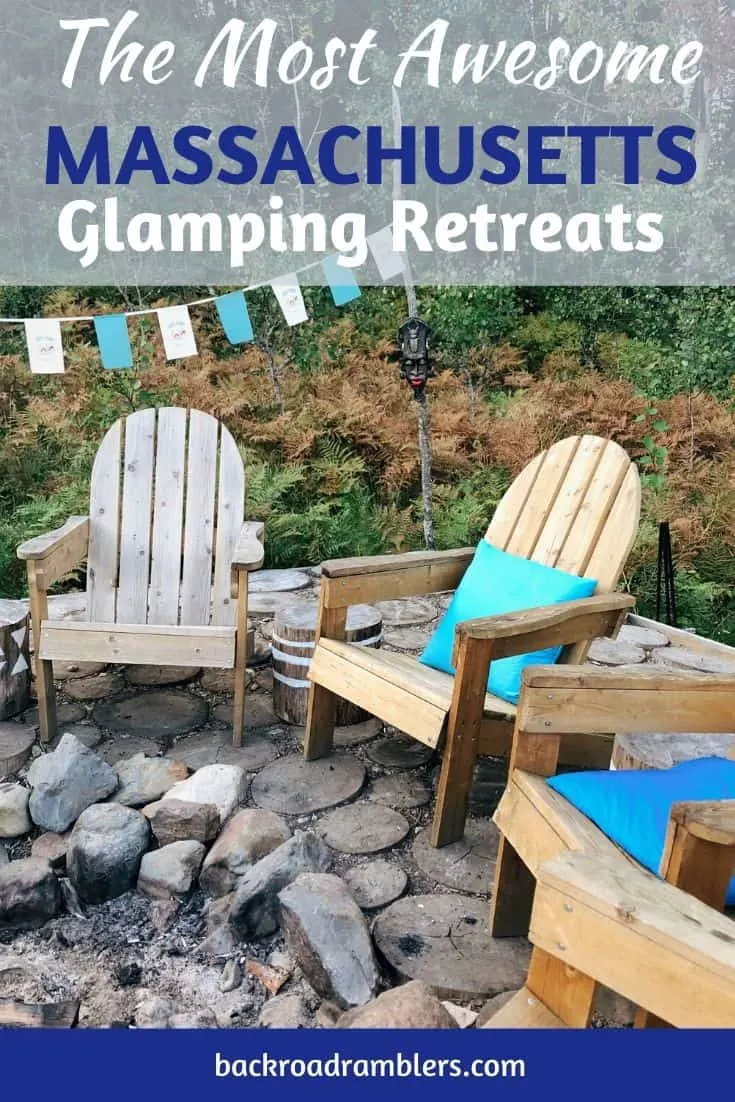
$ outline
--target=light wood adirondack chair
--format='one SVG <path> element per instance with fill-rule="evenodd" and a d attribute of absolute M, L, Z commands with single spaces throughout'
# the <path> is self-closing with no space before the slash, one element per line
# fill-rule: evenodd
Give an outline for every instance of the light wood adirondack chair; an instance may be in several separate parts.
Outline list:
<path fill-rule="evenodd" d="M 439 847 L 462 837 L 476 756 L 508 752 L 515 707 L 486 692 L 490 661 L 554 645 L 565 645 L 564 661 L 582 661 L 593 637 L 616 634 L 633 602 L 630 597 L 613 593 L 636 536 L 640 510 L 640 483 L 637 470 L 621 446 L 592 435 L 565 439 L 539 455 L 524 469 L 499 504 L 485 537 L 494 547 L 598 581 L 596 596 L 562 605 L 462 624 L 456 632 L 454 661 L 456 677 L 427 668 L 408 656 L 363 648 L 344 642 L 347 606 L 455 589 L 472 558 L 473 549 L 333 561 L 322 564 L 321 602 L 314 655 L 309 672 L 310 692 L 305 748 L 306 759 L 320 758 L 332 749 L 336 699 L 344 697 L 432 748 L 445 747 L 431 839 Z M 569 741 L 566 760 L 592 764 L 584 738 Z"/>
<path fill-rule="evenodd" d="M 545 782 L 556 773 L 562 734 L 578 731 L 607 738 L 610 732 L 641 733 L 666 731 L 707 734 L 731 732 L 735 713 L 735 679 L 663 671 L 661 667 L 609 670 L 587 667 L 555 666 L 525 670 L 516 718 L 508 784 L 493 818 L 500 832 L 489 923 L 491 936 L 522 936 L 528 933 L 536 880 L 544 863 L 569 851 L 617 861 L 627 872 L 639 868 L 636 862 L 615 845 L 594 823 Z M 674 804 L 659 872 L 668 882 L 722 912 L 729 883 L 735 871 L 735 801 L 697 802 Z M 638 1024 L 648 1024 L 642 1016 Z"/>
<path fill-rule="evenodd" d="M 32 623 L 36 655 L 36 679 L 41 737 L 46 742 L 57 733 L 52 660 L 236 668 L 233 741 L 241 744 L 244 718 L 248 574 L 263 565 L 262 523 L 244 523 L 244 465 L 230 432 L 209 415 L 195 410 L 163 408 L 137 412 L 113 424 L 98 450 L 92 470 L 89 517 L 73 517 L 60 529 L 22 544 L 17 553 L 27 563 Z M 48 621 L 47 591 L 52 584 L 87 559 L 88 620 L 84 623 Z"/>
<path fill-rule="evenodd" d="M 485 1028 L 586 1028 L 589 1024 L 599 983 L 642 1007 L 646 1024 L 672 1025 L 679 1028 L 735 1028 L 735 926 L 731 919 L 688 894 L 613 856 L 567 853 L 541 865 L 529 936 L 534 946 L 526 985 L 485 1024 Z"/>

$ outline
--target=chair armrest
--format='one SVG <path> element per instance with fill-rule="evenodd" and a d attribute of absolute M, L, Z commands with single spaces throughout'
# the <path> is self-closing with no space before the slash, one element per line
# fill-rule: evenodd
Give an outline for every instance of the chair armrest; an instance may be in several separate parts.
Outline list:
<path fill-rule="evenodd" d="M 23 543 L 17 549 L 17 557 L 21 560 L 43 560 L 49 557 L 62 546 L 67 545 L 73 541 L 81 542 L 82 536 L 87 544 L 89 532 L 89 518 L 85 516 L 73 516 L 59 528 L 48 533 L 33 538 Z"/>
<path fill-rule="evenodd" d="M 452 590 L 456 588 L 474 556 L 474 547 L 455 550 L 432 552 L 422 551 L 399 554 L 325 561 L 322 565 L 322 600 L 326 608 L 342 608 L 354 604 L 393 599 Z"/>
<path fill-rule="evenodd" d="M 534 945 L 570 967 L 592 978 L 676 1027 L 722 1028 L 735 1025 L 735 951 L 732 920 L 685 892 L 656 878 L 624 858 L 567 853 L 544 864 L 539 868 L 529 938 Z"/>
<path fill-rule="evenodd" d="M 76 516 L 70 518 L 64 525 L 53 531 L 24 542 L 17 548 L 17 558 L 26 562 L 35 575 L 35 583 L 38 588 L 47 589 L 56 581 L 81 564 L 87 555 L 89 542 L 89 517 Z"/>
<path fill-rule="evenodd" d="M 460 639 L 493 642 L 492 656 L 493 660 L 556 646 L 565 646 L 613 633 L 618 625 L 621 615 L 635 604 L 634 598 L 628 594 L 615 593 L 601 595 L 544 607 L 466 621 L 458 624 L 455 633 L 455 648 Z"/>
<path fill-rule="evenodd" d="M 569 601 L 559 605 L 547 605 L 501 616 L 486 616 L 456 624 L 455 643 L 462 638 L 493 641 L 493 659 L 508 658 L 512 655 L 525 655 L 530 651 L 553 647 L 565 647 L 577 642 L 612 634 L 617 626 L 620 616 L 635 604 L 635 598 L 626 593 L 606 593 L 593 597 L 584 597 L 579 601 Z"/>
<path fill-rule="evenodd" d="M 260 522 L 245 522 L 242 527 L 233 552 L 232 563 L 232 572 L 249 571 L 256 571 L 262 566 L 264 559 L 263 539 L 264 535 L 264 524 Z"/>
<path fill-rule="evenodd" d="M 735 846 L 735 800 L 724 800 L 712 801 L 686 801 L 672 805 L 669 816 L 670 820 L 683 827 L 694 837 L 720 845 Z"/>

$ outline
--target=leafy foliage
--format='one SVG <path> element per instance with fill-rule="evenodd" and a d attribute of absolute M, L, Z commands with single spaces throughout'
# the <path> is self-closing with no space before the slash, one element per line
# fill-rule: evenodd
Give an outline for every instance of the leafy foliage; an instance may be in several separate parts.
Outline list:
<path fill-rule="evenodd" d="M 658 523 L 669 520 L 674 542 L 681 621 L 708 635 L 735 642 L 735 418 L 732 383 L 735 372 L 735 297 L 728 289 L 590 288 L 451 288 L 420 291 L 421 309 L 434 328 L 437 375 L 429 389 L 437 541 L 441 547 L 471 545 L 479 538 L 509 482 L 536 452 L 569 433 L 594 432 L 616 439 L 640 465 L 644 488 L 643 519 L 625 582 L 637 594 L 642 612 L 654 613 Z M 72 512 L 85 512 L 91 463 L 102 434 L 115 419 L 137 408 L 174 403 L 205 409 L 228 423 L 246 456 L 248 515 L 266 521 L 269 566 L 303 565 L 332 557 L 418 548 L 423 545 L 415 403 L 398 373 L 394 355 L 395 331 L 404 317 L 405 299 L 397 288 L 368 289 L 349 310 L 337 311 L 322 289 L 307 289 L 313 322 L 295 330 L 286 328 L 266 291 L 249 302 L 259 341 L 233 349 L 227 343 L 211 307 L 196 313 L 200 357 L 182 364 L 166 362 L 157 328 L 148 318 L 130 322 L 137 369 L 134 373 L 102 372 L 91 326 L 80 324 L 69 331 L 66 376 L 31 377 L 16 329 L 0 331 L 0 596 L 19 595 L 25 580 L 14 550 L 21 541 L 61 523 Z M 2 288 L 0 307 L 6 314 L 82 314 L 121 306 L 156 306 L 193 297 L 192 289 L 84 289 Z"/>

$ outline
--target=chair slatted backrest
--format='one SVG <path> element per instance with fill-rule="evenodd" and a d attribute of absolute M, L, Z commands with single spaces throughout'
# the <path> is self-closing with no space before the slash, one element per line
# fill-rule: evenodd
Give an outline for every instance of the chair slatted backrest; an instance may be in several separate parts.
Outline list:
<path fill-rule="evenodd" d="M 176 408 L 139 411 L 112 425 L 98 450 L 92 472 L 90 499 L 90 535 L 87 585 L 90 622 L 200 626 L 235 624 L 235 609 L 230 590 L 231 559 L 244 517 L 244 467 L 231 433 L 208 414 Z"/>
<path fill-rule="evenodd" d="M 625 451 L 616 443 L 596 436 L 586 435 L 566 438 L 534 458 L 516 479 L 498 506 L 485 537 L 495 547 L 574 574 L 596 579 L 598 594 L 614 590 L 635 540 L 639 522 L 641 492 L 638 472 Z"/>

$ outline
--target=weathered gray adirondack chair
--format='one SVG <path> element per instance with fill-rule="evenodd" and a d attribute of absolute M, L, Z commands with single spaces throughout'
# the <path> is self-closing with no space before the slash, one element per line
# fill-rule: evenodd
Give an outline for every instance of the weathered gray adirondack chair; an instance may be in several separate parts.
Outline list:
<path fill-rule="evenodd" d="M 36 681 L 42 742 L 57 733 L 52 660 L 226 668 L 235 668 L 234 744 L 241 744 L 244 720 L 248 574 L 263 565 L 262 523 L 244 523 L 244 467 L 232 435 L 210 415 L 194 410 L 163 408 L 137 412 L 113 424 L 98 450 L 92 470 L 89 517 L 73 517 L 60 529 L 20 545 L 17 557 L 26 560 L 36 658 Z M 87 559 L 88 622 L 49 622 L 47 594 L 49 586 Z"/>

